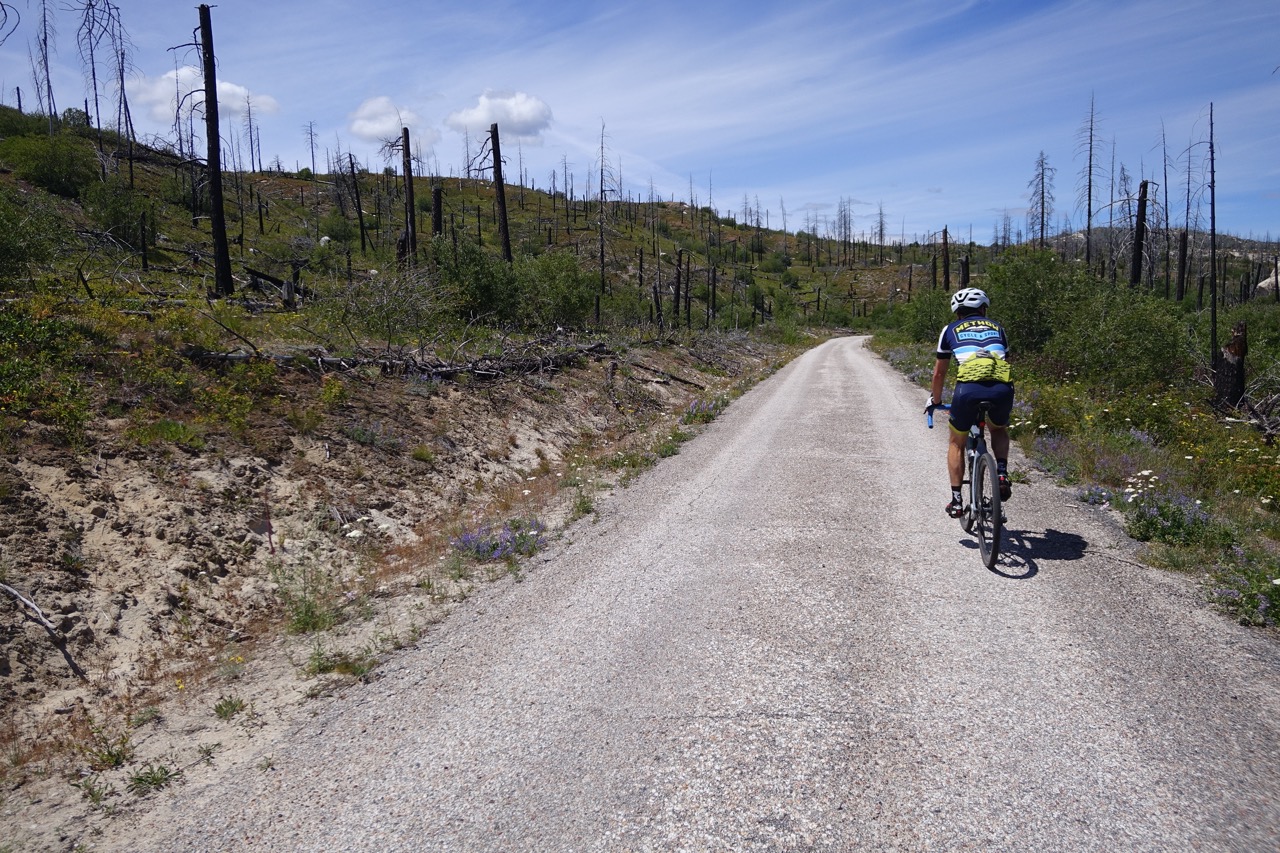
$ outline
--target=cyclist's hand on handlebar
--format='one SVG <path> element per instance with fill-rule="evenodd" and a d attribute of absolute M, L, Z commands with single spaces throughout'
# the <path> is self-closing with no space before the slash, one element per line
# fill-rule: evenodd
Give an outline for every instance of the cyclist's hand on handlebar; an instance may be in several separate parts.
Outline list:
<path fill-rule="evenodd" d="M 924 414 L 931 414 L 933 410 L 937 404 L 931 394 L 924 410 Z"/>

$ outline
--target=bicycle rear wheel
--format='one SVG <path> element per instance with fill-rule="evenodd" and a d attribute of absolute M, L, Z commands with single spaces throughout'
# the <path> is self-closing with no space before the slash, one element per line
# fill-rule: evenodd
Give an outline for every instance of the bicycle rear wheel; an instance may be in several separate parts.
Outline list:
<path fill-rule="evenodd" d="M 997 560 L 1002 537 L 1003 518 L 996 462 L 988 452 L 977 459 L 973 474 L 975 507 L 973 531 L 977 538 L 983 562 L 987 568 L 993 568 Z"/>
<path fill-rule="evenodd" d="M 959 518 L 961 527 L 966 534 L 972 534 L 977 513 L 972 509 L 981 505 L 981 485 L 976 468 L 976 457 L 973 452 L 972 443 L 972 437 L 965 449 L 965 461 L 968 477 L 961 485 L 968 485 L 969 499 L 968 504 Z"/>

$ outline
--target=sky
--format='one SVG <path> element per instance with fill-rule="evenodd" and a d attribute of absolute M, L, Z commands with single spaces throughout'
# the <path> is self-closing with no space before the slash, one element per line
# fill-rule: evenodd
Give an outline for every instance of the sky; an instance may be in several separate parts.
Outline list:
<path fill-rule="evenodd" d="M 409 127 L 422 174 L 460 175 L 492 123 L 498 123 L 508 184 L 522 172 L 535 187 L 563 186 L 566 164 L 577 195 L 598 190 L 602 138 L 609 188 L 631 197 L 688 200 L 740 218 L 752 208 L 773 228 L 827 230 L 842 203 L 852 211 L 855 233 L 873 235 L 882 211 L 889 237 L 925 240 L 947 227 L 953 239 L 990 243 L 1005 217 L 1026 232 L 1031 183 L 1042 151 L 1051 170 L 1053 229 L 1083 228 L 1084 137 L 1091 106 L 1095 119 L 1096 222 L 1104 222 L 1122 167 L 1135 194 L 1142 178 L 1177 225 L 1185 219 L 1190 169 L 1193 214 L 1207 228 L 1210 107 L 1212 103 L 1218 229 L 1226 234 L 1280 239 L 1280 3 L 1275 0 L 813 0 L 612 0 L 473 0 L 447 3 L 401 0 L 224 0 L 211 5 L 224 142 L 244 146 L 246 101 L 251 106 L 264 160 L 292 170 L 312 163 L 307 127 L 314 127 L 317 166 L 336 151 L 351 152 L 373 171 L 393 164 L 381 155 L 382 142 Z M 132 46 L 127 94 L 138 135 L 171 139 L 176 94 L 200 88 L 197 5 L 169 0 L 114 0 Z M 7 0 L 22 18 L 0 47 L 0 103 L 35 111 L 33 62 L 39 0 Z M 57 109 L 82 106 L 89 89 L 76 38 L 81 16 L 66 9 L 104 0 L 48 0 L 54 27 L 51 76 Z M 105 118 L 114 117 L 111 94 L 103 96 Z"/>

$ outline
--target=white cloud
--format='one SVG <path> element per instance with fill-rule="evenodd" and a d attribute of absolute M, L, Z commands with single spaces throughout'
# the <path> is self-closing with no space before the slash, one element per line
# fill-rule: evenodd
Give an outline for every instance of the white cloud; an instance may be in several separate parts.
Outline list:
<path fill-rule="evenodd" d="M 479 99 L 475 106 L 452 113 L 446 120 L 446 125 L 459 132 L 466 130 L 484 130 L 496 122 L 504 136 L 529 142 L 540 142 L 542 133 L 550 127 L 552 120 L 551 108 L 540 99 L 522 92 L 504 92 L 486 91 Z"/>
<path fill-rule="evenodd" d="M 203 103 L 203 74 L 195 66 L 183 66 L 157 78 L 143 77 L 129 81 L 127 88 L 132 103 L 143 110 L 147 117 L 163 126 L 172 124 L 177 100 L 182 97 L 184 108 Z M 251 92 L 247 87 L 232 82 L 219 80 L 218 85 L 219 116 L 228 120 L 239 119 L 245 116 L 250 103 L 255 114 L 255 121 L 262 116 L 279 112 L 279 104 L 273 96 Z"/>
<path fill-rule="evenodd" d="M 379 141 L 400 136 L 402 128 L 407 126 L 411 127 L 418 123 L 419 119 L 412 111 L 396 106 L 392 100 L 385 96 L 378 96 L 364 101 L 350 117 L 351 121 L 350 128 L 352 133 L 358 137 L 367 141 Z M 438 135 L 429 131 L 430 140 L 420 140 L 433 144 Z"/>

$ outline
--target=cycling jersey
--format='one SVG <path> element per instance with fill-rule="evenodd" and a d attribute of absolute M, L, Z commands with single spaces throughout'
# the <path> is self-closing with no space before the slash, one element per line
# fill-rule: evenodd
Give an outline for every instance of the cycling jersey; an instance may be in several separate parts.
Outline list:
<path fill-rule="evenodd" d="M 1007 340 L 1002 326 L 997 322 L 983 316 L 972 315 L 965 318 L 955 320 L 944 328 L 939 337 L 936 354 L 938 359 L 949 359 L 954 356 L 958 364 L 957 379 L 958 383 L 977 382 L 996 382 L 1009 383 L 1012 379 L 1007 359 Z"/>

